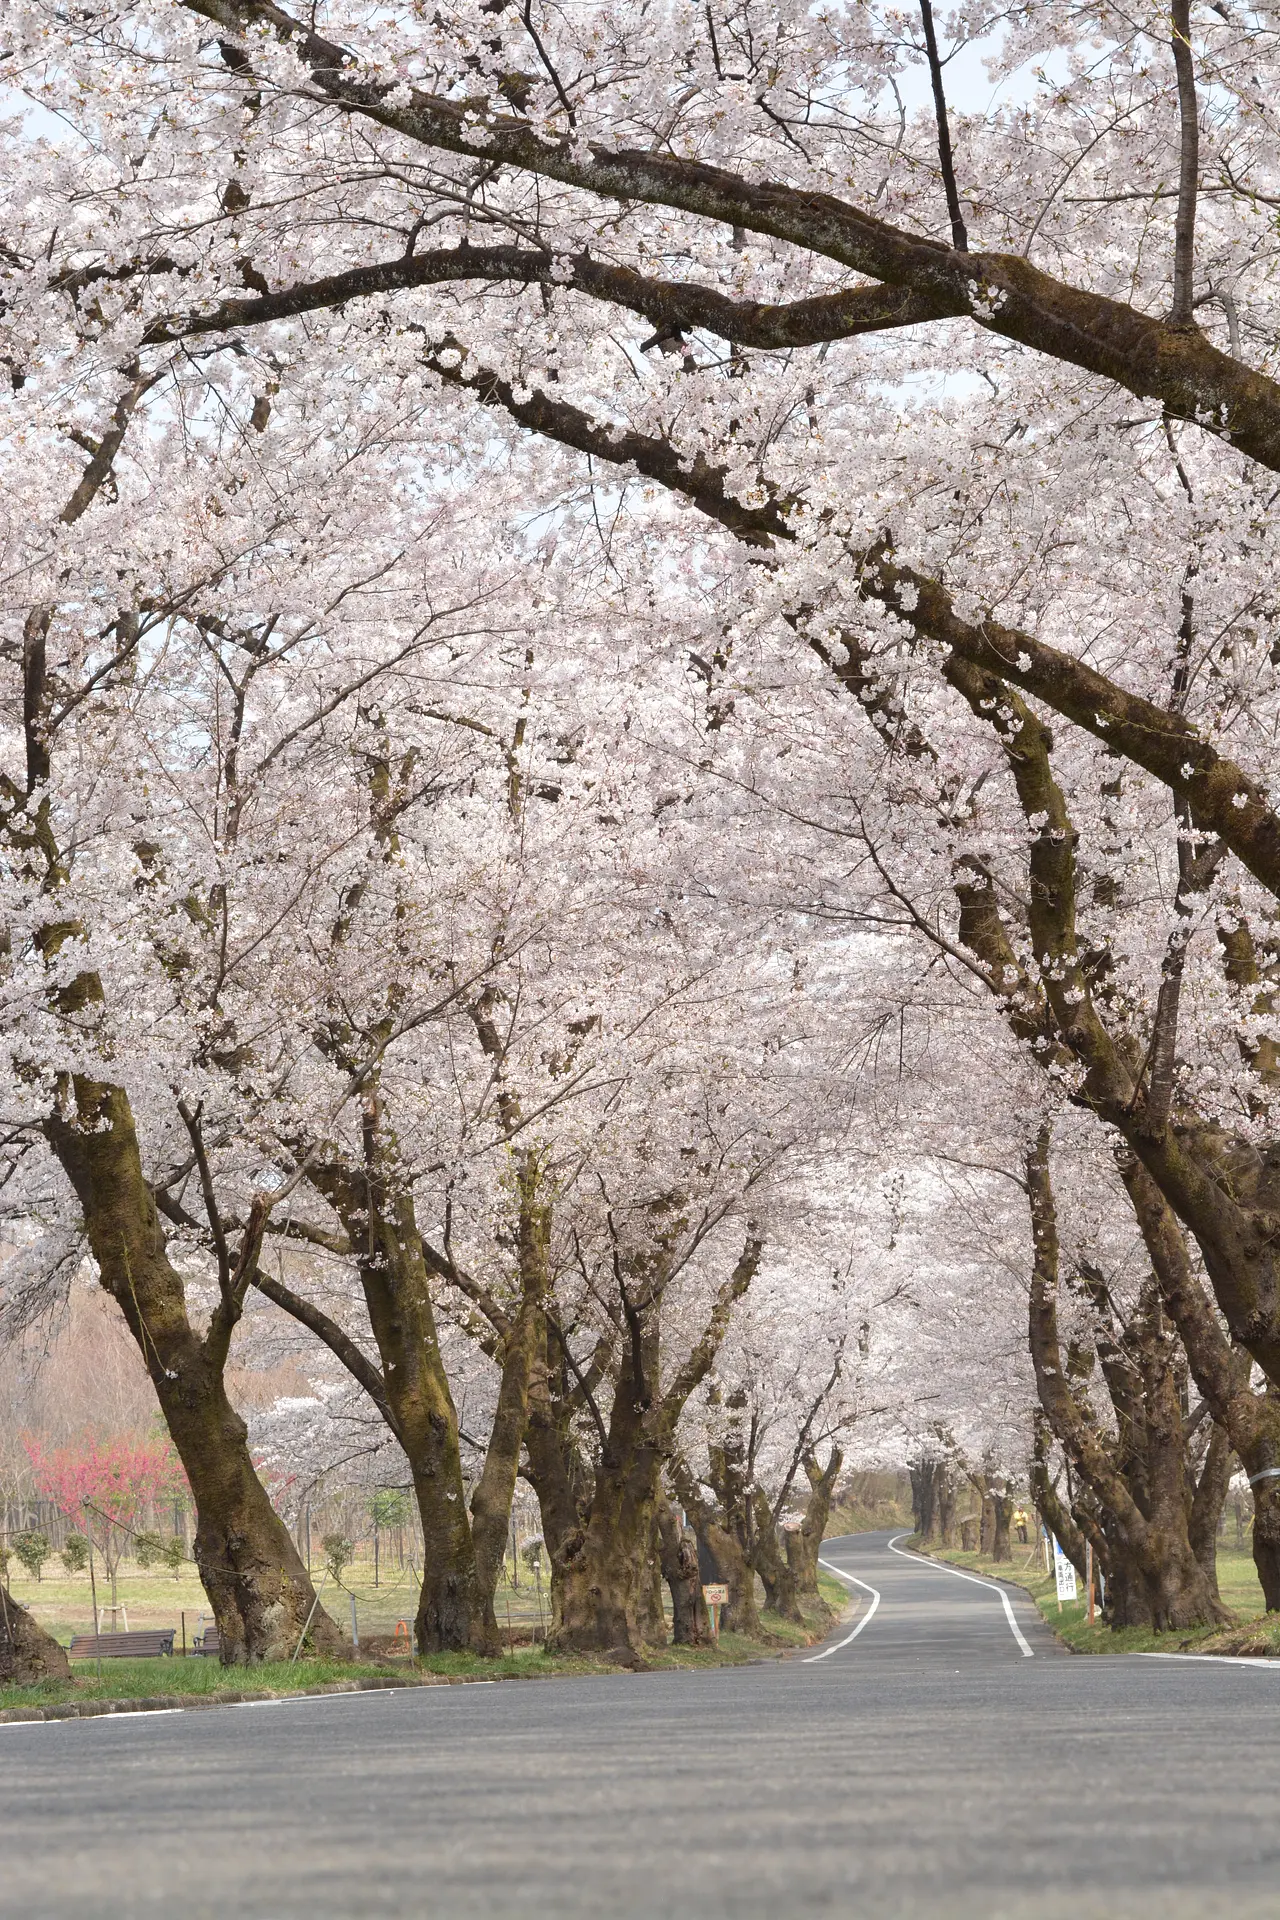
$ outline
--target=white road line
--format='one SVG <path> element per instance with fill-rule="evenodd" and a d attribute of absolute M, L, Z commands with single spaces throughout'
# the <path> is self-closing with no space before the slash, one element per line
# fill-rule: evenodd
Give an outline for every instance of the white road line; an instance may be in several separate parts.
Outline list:
<path fill-rule="evenodd" d="M 73 1716 L 84 1721 L 102 1721 L 117 1724 L 153 1717 L 182 1713 L 187 1710 L 181 1706 L 162 1709 L 143 1709 L 118 1711 L 114 1713 L 95 1715 Z"/>
<path fill-rule="evenodd" d="M 868 1584 L 845 1572 L 819 1556 L 819 1564 L 832 1574 L 854 1586 L 859 1587 L 872 1596 L 871 1606 L 849 1635 L 839 1642 L 816 1655 L 807 1657 L 803 1664 L 811 1664 L 826 1658 L 850 1644 L 869 1623 L 877 1610 L 881 1599 L 880 1593 Z"/>
<path fill-rule="evenodd" d="M 1136 1652 L 1133 1657 L 1196 1661 L 1218 1665 L 1233 1665 L 1256 1669 L 1266 1669 L 1280 1672 L 1280 1659 L 1273 1656 L 1235 1656 L 1148 1651 Z"/>
<path fill-rule="evenodd" d="M 1025 1657 L 1034 1657 L 1034 1651 L 1027 1642 L 1016 1620 L 1008 1594 L 1003 1587 L 962 1570 L 900 1548 L 896 1541 L 909 1537 L 905 1533 L 888 1542 L 889 1550 L 914 1563 L 946 1572 L 996 1593 L 1001 1600 L 1009 1626 Z"/>

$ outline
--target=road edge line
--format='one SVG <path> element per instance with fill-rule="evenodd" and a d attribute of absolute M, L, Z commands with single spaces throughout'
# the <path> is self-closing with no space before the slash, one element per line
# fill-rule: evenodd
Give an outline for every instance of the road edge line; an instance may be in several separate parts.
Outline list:
<path fill-rule="evenodd" d="M 872 1595 L 871 1606 L 849 1635 L 839 1642 L 817 1654 L 807 1656 L 800 1664 L 813 1664 L 826 1658 L 850 1644 L 870 1622 L 879 1607 L 881 1596 L 878 1590 L 819 1556 L 818 1564 L 835 1576 Z"/>
<path fill-rule="evenodd" d="M 997 1594 L 1002 1603 L 1008 1624 L 1025 1657 L 1035 1657 L 1034 1651 L 1027 1642 L 1016 1620 L 1008 1594 L 1000 1585 L 947 1564 L 899 1547 L 897 1541 L 907 1538 L 907 1534 L 901 1534 L 888 1542 L 888 1550 L 915 1563 L 943 1571 L 982 1587 Z"/>
<path fill-rule="evenodd" d="M 1201 1654 L 1152 1650 L 1135 1650 L 1128 1657 L 1170 1660 L 1183 1660 L 1220 1665 L 1232 1664 L 1257 1670 L 1261 1668 L 1280 1671 L 1280 1659 L 1275 1656 L 1237 1656 L 1208 1653 Z"/>

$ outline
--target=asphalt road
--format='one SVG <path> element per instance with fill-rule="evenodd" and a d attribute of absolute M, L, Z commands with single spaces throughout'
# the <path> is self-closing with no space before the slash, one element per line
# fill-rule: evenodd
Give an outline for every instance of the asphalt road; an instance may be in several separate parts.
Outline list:
<path fill-rule="evenodd" d="M 827 1542 L 824 1557 L 859 1581 L 860 1611 L 807 1658 L 702 1674 L 657 1674 L 400 1691 L 155 1716 L 0 1726 L 0 1912 L 6 1920 L 152 1920 L 330 1920 L 393 1915 L 422 1920 L 680 1916 L 695 1920 L 807 1916 L 982 1916 L 982 1920 L 1280 1920 L 1280 1667 L 1141 1657 L 1077 1658 L 1060 1653 L 1029 1603 L 890 1550 L 888 1534 Z"/>

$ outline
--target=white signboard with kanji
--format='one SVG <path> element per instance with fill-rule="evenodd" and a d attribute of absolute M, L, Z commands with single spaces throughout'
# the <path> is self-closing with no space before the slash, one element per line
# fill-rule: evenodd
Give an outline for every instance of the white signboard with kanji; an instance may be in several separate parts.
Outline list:
<path fill-rule="evenodd" d="M 1073 1564 L 1064 1553 L 1056 1538 L 1053 1543 L 1057 1596 L 1060 1603 L 1065 1600 L 1074 1600 L 1077 1596 L 1076 1570 Z"/>

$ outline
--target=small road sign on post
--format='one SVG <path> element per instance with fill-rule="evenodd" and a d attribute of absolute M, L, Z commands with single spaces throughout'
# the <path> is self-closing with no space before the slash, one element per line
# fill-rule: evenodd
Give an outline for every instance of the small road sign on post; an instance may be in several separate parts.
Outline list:
<path fill-rule="evenodd" d="M 718 1642 L 719 1634 L 719 1618 L 720 1610 L 728 1601 L 729 1596 L 727 1583 L 710 1583 L 702 1585 L 702 1594 L 710 1619 L 713 1636 Z"/>
<path fill-rule="evenodd" d="M 1062 1548 L 1055 1537 L 1053 1543 L 1058 1609 L 1061 1613 L 1063 1600 L 1074 1600 L 1077 1596 L 1076 1571 L 1074 1565 L 1063 1552 Z"/>

